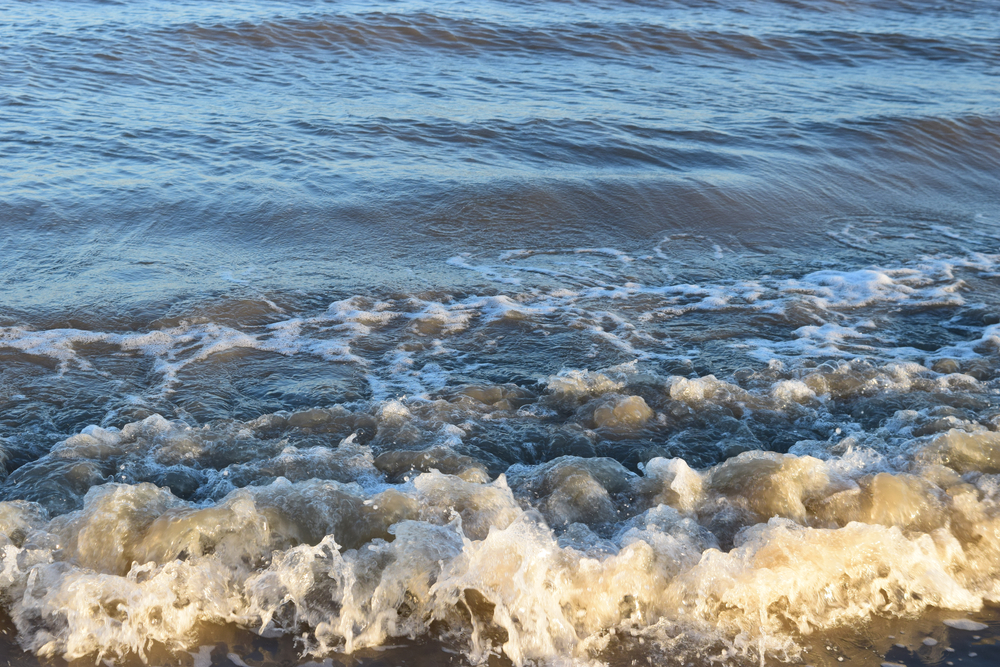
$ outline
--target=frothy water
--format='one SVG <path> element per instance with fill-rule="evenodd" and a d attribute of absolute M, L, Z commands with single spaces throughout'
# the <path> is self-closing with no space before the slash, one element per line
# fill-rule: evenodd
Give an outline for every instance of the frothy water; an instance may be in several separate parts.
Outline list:
<path fill-rule="evenodd" d="M 0 268 L 0 629 L 16 664 L 353 665 L 630 665 L 988 665 L 996 661 L 1000 597 L 1000 244 L 996 3 L 762 2 L 740 7 L 708 2 L 394 3 L 378 6 L 281 2 L 43 2 L 5 6 L 0 27 L 0 215 L 4 230 Z"/>

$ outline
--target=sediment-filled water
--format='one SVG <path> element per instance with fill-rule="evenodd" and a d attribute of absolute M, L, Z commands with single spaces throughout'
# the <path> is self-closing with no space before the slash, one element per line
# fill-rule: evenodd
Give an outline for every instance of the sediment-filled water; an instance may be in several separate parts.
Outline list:
<path fill-rule="evenodd" d="M 231 665 L 311 664 L 504 665 L 989 665 L 1000 658 L 1000 118 L 1000 5 L 995 2 L 626 2 L 403 2 L 11 0 L 0 11 L 0 623 L 10 664 Z"/>

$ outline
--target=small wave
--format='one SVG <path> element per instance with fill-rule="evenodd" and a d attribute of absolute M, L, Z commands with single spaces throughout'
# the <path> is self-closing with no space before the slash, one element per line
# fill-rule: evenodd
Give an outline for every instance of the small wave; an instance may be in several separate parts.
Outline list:
<path fill-rule="evenodd" d="M 996 58 L 1000 54 L 990 44 L 973 42 L 957 34 L 946 38 L 891 33 L 803 30 L 780 34 L 674 28 L 656 23 L 634 24 L 619 20 L 598 26 L 592 22 L 527 25 L 494 23 L 488 20 L 422 13 L 404 14 L 372 13 L 359 15 L 322 16 L 251 23 L 179 26 L 171 31 L 178 39 L 199 41 L 209 45 L 244 46 L 256 49 L 274 48 L 304 50 L 312 49 L 345 53 L 376 48 L 474 54 L 496 53 L 508 56 L 547 55 L 614 58 L 647 54 L 742 59 L 846 65 L 889 59 L 921 59 L 967 63 Z"/>

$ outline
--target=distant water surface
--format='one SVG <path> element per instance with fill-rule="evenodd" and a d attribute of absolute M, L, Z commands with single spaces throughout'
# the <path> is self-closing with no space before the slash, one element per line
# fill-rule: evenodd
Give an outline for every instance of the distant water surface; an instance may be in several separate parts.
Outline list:
<path fill-rule="evenodd" d="M 1000 657 L 1000 218 L 1000 2 L 626 2 L 391 2 L 12 0 L 0 7 L 0 491 L 0 618 L 8 660 L 218 665 L 371 664 L 988 665 Z"/>

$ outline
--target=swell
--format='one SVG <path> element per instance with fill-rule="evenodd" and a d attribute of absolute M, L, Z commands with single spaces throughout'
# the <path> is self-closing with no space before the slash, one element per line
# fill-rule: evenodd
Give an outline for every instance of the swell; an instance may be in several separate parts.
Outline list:
<path fill-rule="evenodd" d="M 755 33 L 717 30 L 679 29 L 656 23 L 560 23 L 541 25 L 512 25 L 429 14 L 376 14 L 356 16 L 335 16 L 224 25 L 184 25 L 171 29 L 169 38 L 204 44 L 206 48 L 241 45 L 253 49 L 284 49 L 325 51 L 340 54 L 375 50 L 439 52 L 443 54 L 492 55 L 535 57 L 545 56 L 623 59 L 643 55 L 718 58 L 830 65 L 861 65 L 869 61 L 930 60 L 960 64 L 994 62 L 1000 53 L 995 42 L 971 40 L 955 34 L 945 38 L 898 33 L 831 30 L 793 30 L 786 34 Z"/>
<path fill-rule="evenodd" d="M 97 67 L 153 51 L 185 62 L 220 58 L 231 64 L 249 51 L 264 54 L 279 50 L 324 57 L 361 56 L 377 51 L 449 55 L 571 58 L 629 60 L 644 55 L 663 59 L 663 65 L 677 57 L 727 61 L 761 61 L 816 66 L 861 66 L 869 63 L 930 61 L 977 66 L 996 62 L 1000 48 L 986 33 L 980 39 L 975 29 L 937 34 L 899 32 L 896 22 L 886 21 L 886 30 L 867 30 L 859 22 L 857 31 L 835 26 L 825 27 L 790 17 L 787 30 L 777 33 L 772 25 L 752 15 L 741 30 L 672 27 L 670 11 L 652 21 L 601 13 L 576 21 L 554 21 L 540 13 L 534 23 L 502 23 L 490 17 L 473 18 L 425 13 L 372 13 L 321 15 L 236 22 L 190 22 L 165 26 L 152 22 L 89 26 L 70 35 L 58 32 L 37 34 L 30 50 L 43 59 L 42 45 L 78 53 L 81 62 Z M 717 18 L 720 26 L 744 23 L 746 17 L 722 12 Z M 242 54 L 232 47 L 244 47 Z"/>
<path fill-rule="evenodd" d="M 924 176 L 928 184 L 938 178 L 947 179 L 949 174 L 966 172 L 980 179 L 1000 170 L 1000 117 L 990 115 L 965 114 L 949 117 L 878 116 L 846 120 L 834 123 L 803 123 L 798 128 L 784 124 L 780 132 L 788 138 L 793 150 L 801 149 L 804 155 L 815 155 L 817 150 L 823 151 L 829 156 L 858 165 L 857 175 L 877 170 L 891 179 L 897 176 L 908 178 L 910 185 L 919 188 Z M 907 172 L 905 165 L 916 167 L 915 171 Z"/>
<path fill-rule="evenodd" d="M 858 124 L 850 134 L 843 123 L 809 128 L 814 133 L 829 133 L 832 147 L 802 146 L 802 159 L 789 160 L 776 150 L 766 159 L 746 151 L 738 160 L 754 173 L 726 170 L 655 173 L 632 171 L 500 178 L 494 168 L 486 181 L 469 168 L 453 180 L 431 183 L 411 172 L 406 179 L 390 173 L 357 184 L 348 178 L 307 183 L 280 181 L 266 192 L 227 184 L 210 187 L 182 176 L 170 190 L 133 182 L 134 193 L 90 191 L 86 200 L 77 199 L 81 183 L 21 193 L 0 205 L 10 235 L 0 240 L 6 261 L 0 266 L 8 323 L 30 323 L 45 328 L 92 328 L 113 332 L 119 327 L 94 324 L 95 313 L 123 321 L 152 321 L 172 311 L 200 313 L 207 293 L 231 298 L 267 296 L 282 305 L 294 294 L 333 299 L 351 297 L 363 283 L 380 293 L 429 289 L 483 294 L 489 276 L 443 264 L 446 259 L 468 251 L 478 257 L 472 264 L 490 264 L 519 237 L 527 247 L 619 247 L 630 253 L 651 254 L 649 239 L 697 230 L 724 246 L 729 242 L 761 258 L 759 266 L 726 265 L 734 278 L 754 279 L 766 270 L 766 257 L 790 251 L 803 266 L 815 266 L 804 258 L 816 253 L 843 267 L 897 262 L 902 256 L 961 252 L 956 232 L 971 249 L 987 248 L 1000 141 L 978 141 L 977 137 L 996 135 L 997 123 L 973 118 L 958 122 L 914 118 L 898 124 L 883 119 L 870 129 Z M 669 272 L 691 272 L 690 282 L 699 283 L 720 270 L 703 264 L 712 244 L 690 255 L 684 251 Z M 757 139 L 735 139 L 717 132 L 674 135 L 680 140 L 705 142 L 709 159 L 721 143 L 734 142 L 733 153 Z M 774 131 L 782 142 L 806 142 L 802 133 L 789 123 Z M 933 231 L 934 225 L 956 226 L 950 238 Z M 336 247 L 338 269 L 324 263 Z M 639 280 L 653 285 L 665 278 L 661 273 Z M 883 138 L 887 130 L 900 134 L 898 142 Z M 953 193 L 962 192 L 962 207 L 954 205 Z M 939 157 L 925 151 L 927 143 L 941 151 Z M 918 136 L 915 148 L 904 145 Z"/>
<path fill-rule="evenodd" d="M 183 198 L 198 173 L 198 192 L 215 191 L 241 199 L 252 181 L 276 192 L 295 193 L 300 201 L 316 201 L 341 190 L 342 179 L 356 179 L 363 170 L 367 181 L 405 182 L 403 174 L 444 175 L 459 182 L 477 174 L 512 175 L 529 171 L 541 176 L 596 177 L 672 175 L 711 178 L 714 173 L 751 174 L 808 187 L 837 187 L 848 199 L 860 182 L 870 188 L 915 192 L 960 186 L 978 190 L 1000 169 L 1000 117 L 970 114 L 953 116 L 881 116 L 824 122 L 778 120 L 759 127 L 695 131 L 669 127 L 669 123 L 641 124 L 636 119 L 500 118 L 470 122 L 439 118 L 400 118 L 336 119 L 309 115 L 286 118 L 274 129 L 289 140 L 280 145 L 261 144 L 256 126 L 198 127 L 169 130 L 154 128 L 130 132 L 131 137 L 101 142 L 102 134 L 121 130 L 113 124 L 83 132 L 40 135 L 36 132 L 6 134 L 12 169 L 7 176 L 15 191 L 27 195 L 47 191 L 48 201 L 58 201 L 64 191 L 77 198 L 81 175 L 63 169 L 39 169 L 34 166 L 40 155 L 57 155 L 71 146 L 76 164 L 92 168 L 88 198 L 104 194 L 121 196 L 123 182 L 132 191 L 152 190 L 157 198 Z M 338 161 L 336 174 L 321 168 L 329 159 Z M 880 183 L 869 180 L 875 172 L 885 177 Z M 165 181 L 175 192 L 160 188 Z"/>

